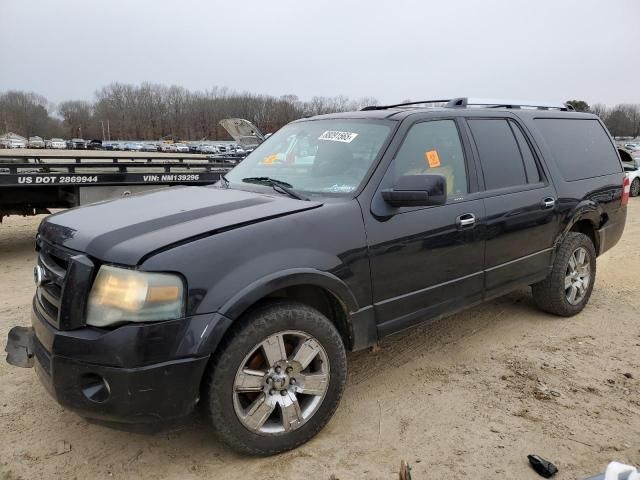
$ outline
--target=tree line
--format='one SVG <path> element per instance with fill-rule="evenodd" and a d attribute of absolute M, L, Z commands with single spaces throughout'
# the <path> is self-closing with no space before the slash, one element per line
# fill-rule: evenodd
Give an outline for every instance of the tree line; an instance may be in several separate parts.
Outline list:
<path fill-rule="evenodd" d="M 296 95 L 273 96 L 234 91 L 227 88 L 216 87 L 206 91 L 191 91 L 183 87 L 146 83 L 139 85 L 112 83 L 98 90 L 92 102 L 81 100 L 64 101 L 55 106 L 49 104 L 43 96 L 28 92 L 10 91 L 0 95 L 0 130 L 11 131 L 24 136 L 38 135 L 48 137 L 52 136 L 94 138 L 153 140 L 167 138 L 187 140 L 208 139 L 229 139 L 226 131 L 218 125 L 219 120 L 231 117 L 247 118 L 265 132 L 273 132 L 290 121 L 312 115 L 359 109 L 366 105 L 375 104 L 376 100 L 372 98 L 351 99 L 345 96 L 327 97 L 317 96 L 308 101 L 301 101 Z"/>
<path fill-rule="evenodd" d="M 183 87 L 149 83 L 137 85 L 112 83 L 96 91 L 93 101 L 70 100 L 54 105 L 44 97 L 35 93 L 11 90 L 0 94 L 0 132 L 11 131 L 27 137 L 31 136 L 97 139 L 109 138 L 115 140 L 155 140 L 166 138 L 187 140 L 210 139 L 228 139 L 227 133 L 218 124 L 219 120 L 231 117 L 247 118 L 265 132 L 273 132 L 290 121 L 307 116 L 359 109 L 378 102 L 373 98 L 351 99 L 345 96 L 326 97 L 316 96 L 305 102 L 294 95 L 275 96 L 233 91 L 225 87 L 215 87 L 206 91 L 191 91 Z M 576 110 L 595 113 L 601 117 L 613 136 L 640 137 L 640 104 L 620 104 L 611 107 L 598 103 L 591 106 L 583 100 L 569 100 Z"/>

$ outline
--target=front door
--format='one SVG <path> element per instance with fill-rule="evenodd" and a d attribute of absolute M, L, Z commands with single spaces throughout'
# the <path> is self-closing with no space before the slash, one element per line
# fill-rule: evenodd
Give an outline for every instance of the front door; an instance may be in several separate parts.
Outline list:
<path fill-rule="evenodd" d="M 483 291 L 484 219 L 484 202 L 471 192 L 475 189 L 475 170 L 467 159 L 458 122 L 454 119 L 438 119 L 416 122 L 409 128 L 372 201 L 370 212 L 365 212 L 365 224 L 368 242 L 371 267 L 374 305 L 380 337 L 385 335 L 481 301 Z M 381 189 L 392 187 L 395 179 L 403 175 L 432 174 L 442 174 L 447 180 L 447 202 L 442 206 L 392 208 L 382 200 Z"/>

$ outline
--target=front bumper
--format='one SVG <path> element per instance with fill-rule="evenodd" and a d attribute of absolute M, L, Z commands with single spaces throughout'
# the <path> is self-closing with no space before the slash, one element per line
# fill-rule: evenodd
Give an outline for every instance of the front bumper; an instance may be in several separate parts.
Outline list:
<path fill-rule="evenodd" d="M 179 320 L 149 324 L 126 325 L 112 330 L 89 328 L 65 331 L 57 330 L 33 311 L 31 328 L 15 327 L 9 332 L 6 350 L 8 363 L 24 367 L 34 366 L 38 377 L 49 392 L 61 405 L 85 417 L 117 422 L 140 423 L 182 417 L 191 412 L 199 399 L 201 380 L 209 358 L 228 322 L 226 318 L 217 314 L 194 316 Z"/>

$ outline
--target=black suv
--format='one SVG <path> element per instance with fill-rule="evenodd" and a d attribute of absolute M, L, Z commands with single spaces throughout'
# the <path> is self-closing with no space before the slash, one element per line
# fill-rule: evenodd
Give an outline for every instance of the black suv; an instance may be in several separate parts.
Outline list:
<path fill-rule="evenodd" d="M 16 327 L 9 333 L 8 361 L 21 366 L 34 365 L 44 385 L 61 404 L 87 417 L 130 422 L 150 421 L 186 415 L 200 402 L 220 437 L 239 451 L 271 455 L 300 445 L 318 433 L 336 410 L 346 382 L 346 351 L 369 347 L 387 335 L 452 313 L 530 284 L 536 305 L 548 312 L 566 317 L 580 312 L 589 300 L 596 276 L 596 257 L 615 245 L 623 233 L 629 189 L 618 154 L 602 122 L 594 115 L 574 112 L 564 104 L 539 106 L 528 102 L 472 101 L 462 97 L 437 108 L 406 104 L 315 117 L 294 122 L 276 132 L 214 186 L 170 188 L 51 215 L 40 224 L 36 242 L 39 253 L 31 328 Z"/>

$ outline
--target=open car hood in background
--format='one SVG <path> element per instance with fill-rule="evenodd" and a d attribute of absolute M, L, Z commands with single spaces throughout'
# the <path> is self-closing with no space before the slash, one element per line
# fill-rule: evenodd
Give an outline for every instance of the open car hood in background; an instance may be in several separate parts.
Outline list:
<path fill-rule="evenodd" d="M 253 149 L 259 145 L 265 140 L 264 136 L 256 126 L 247 120 L 236 118 L 222 119 L 219 123 L 231 136 L 240 146 L 246 149 Z"/>

